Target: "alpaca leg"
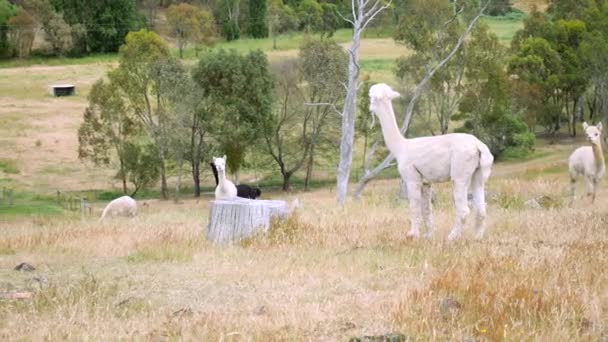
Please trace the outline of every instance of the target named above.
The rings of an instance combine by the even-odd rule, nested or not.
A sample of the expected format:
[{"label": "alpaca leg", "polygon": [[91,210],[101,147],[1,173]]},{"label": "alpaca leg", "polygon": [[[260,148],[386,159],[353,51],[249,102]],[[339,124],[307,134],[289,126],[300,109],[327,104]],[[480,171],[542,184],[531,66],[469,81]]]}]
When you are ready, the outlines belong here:
[{"label": "alpaca leg", "polygon": [[571,176],[570,179],[570,198],[569,207],[572,207],[575,199],[575,198],[576,178]]},{"label": "alpaca leg", "polygon": [[432,205],[431,201],[432,197],[432,189],[430,183],[426,183],[422,185],[421,198],[422,205],[421,209],[424,222],[427,231],[423,234],[427,238],[431,238],[433,233],[432,214]]},{"label": "alpaca leg", "polygon": [[593,181],[590,177],[586,177],[586,184],[587,186],[586,193],[588,197],[593,195]]},{"label": "alpaca leg", "polygon": [[475,231],[475,239],[482,239],[485,232],[486,206],[485,197],[485,192],[483,179],[474,176],[473,181],[473,204],[476,212]]},{"label": "alpaca leg", "polygon": [[408,195],[410,212],[410,218],[411,226],[409,231],[407,234],[408,237],[418,237],[420,234],[419,230],[421,218],[421,183],[417,182],[407,182]]},{"label": "alpaca leg", "polygon": [[467,195],[468,186],[467,182],[461,181],[455,181],[453,184],[453,192],[455,211],[455,218],[453,226],[451,231],[448,236],[448,240],[454,240],[460,238],[462,232],[463,226],[470,211],[468,206]]},{"label": "alpaca leg", "polygon": [[597,179],[594,178],[592,182],[592,196],[591,203],[593,204],[595,200],[597,187],[598,182]]}]

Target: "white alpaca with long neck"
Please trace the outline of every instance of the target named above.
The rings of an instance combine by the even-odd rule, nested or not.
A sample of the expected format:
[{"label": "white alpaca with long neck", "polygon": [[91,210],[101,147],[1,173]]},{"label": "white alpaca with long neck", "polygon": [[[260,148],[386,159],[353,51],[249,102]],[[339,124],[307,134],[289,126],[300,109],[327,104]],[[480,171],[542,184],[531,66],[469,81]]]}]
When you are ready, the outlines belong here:
[{"label": "white alpaca with long neck", "polygon": [[605,162],[602,148],[601,139],[603,127],[601,122],[596,126],[590,126],[584,121],[583,128],[590,146],[584,146],[577,149],[570,155],[568,164],[571,184],[570,197],[570,205],[572,205],[575,197],[575,187],[577,177],[584,176],[587,183],[587,195],[591,197],[591,203],[594,203],[596,195],[597,187],[599,180],[605,175]]},{"label": "white alpaca with long neck", "polygon": [[411,237],[419,237],[422,217],[426,228],[425,237],[430,238],[433,232],[431,217],[431,183],[451,181],[453,185],[453,197],[456,216],[448,240],[460,238],[466,218],[470,212],[467,197],[469,187],[472,188],[474,206],[477,212],[475,238],[483,238],[485,228],[486,208],[484,186],[490,175],[493,162],[493,157],[487,146],[474,136],[469,134],[457,133],[436,136],[407,139],[402,136],[396,122],[391,100],[401,95],[385,84],[376,84],[369,89],[370,109],[379,118],[386,146],[397,159],[399,173],[407,185],[410,213],[411,228],[407,235]]},{"label": "white alpaca with long neck", "polygon": [[216,158],[214,156],[213,161],[218,172],[218,176],[219,180],[218,184],[215,190],[215,199],[220,200],[229,200],[237,198],[237,189],[235,185],[231,181],[226,178],[226,154],[222,157]]}]

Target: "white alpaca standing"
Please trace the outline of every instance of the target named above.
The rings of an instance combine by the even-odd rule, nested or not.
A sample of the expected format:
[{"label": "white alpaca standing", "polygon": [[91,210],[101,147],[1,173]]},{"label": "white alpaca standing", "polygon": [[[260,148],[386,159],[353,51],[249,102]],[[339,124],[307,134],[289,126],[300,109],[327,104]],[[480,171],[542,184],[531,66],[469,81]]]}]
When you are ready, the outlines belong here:
[{"label": "white alpaca standing", "polygon": [[579,176],[584,176],[587,182],[587,195],[591,197],[591,203],[594,203],[598,183],[605,173],[605,162],[601,142],[601,135],[603,128],[601,122],[596,126],[590,126],[584,121],[583,128],[590,146],[584,146],[577,149],[569,156],[569,170],[571,186],[570,193],[570,205],[572,205],[575,198],[575,192],[576,178]]},{"label": "white alpaca standing", "polygon": [[135,200],[129,196],[123,196],[113,200],[105,207],[99,220],[100,222],[108,215],[112,217],[117,216],[127,216],[132,217],[136,216],[137,212],[137,204]]},{"label": "white alpaca standing", "polygon": [[385,84],[376,84],[369,89],[370,110],[376,114],[380,121],[385,142],[388,148],[396,157],[400,174],[407,186],[410,211],[411,228],[407,235],[412,238],[420,235],[419,228],[422,215],[426,228],[425,237],[431,237],[433,230],[431,218],[431,183],[453,181],[453,196],[456,215],[448,240],[460,238],[466,218],[470,212],[467,198],[468,188],[472,188],[473,202],[477,212],[476,223],[476,238],[482,238],[485,230],[486,205],[485,200],[484,185],[490,175],[493,162],[493,157],[487,146],[471,134],[456,133],[437,136],[408,139],[404,138],[399,131],[393,110],[392,99],[401,95]]},{"label": "white alpaca standing", "polygon": [[215,190],[215,199],[220,200],[226,200],[235,199],[237,196],[237,190],[235,185],[231,181],[226,178],[225,166],[226,162],[226,154],[222,157],[218,158],[213,157],[213,162],[215,165],[218,172],[218,176],[219,180],[218,184]]}]

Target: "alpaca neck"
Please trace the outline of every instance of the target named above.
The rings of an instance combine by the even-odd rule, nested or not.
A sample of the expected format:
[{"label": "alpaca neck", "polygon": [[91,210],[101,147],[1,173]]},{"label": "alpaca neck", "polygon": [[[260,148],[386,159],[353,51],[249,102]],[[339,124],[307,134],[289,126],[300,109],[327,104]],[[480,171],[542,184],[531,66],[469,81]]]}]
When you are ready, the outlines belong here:
[{"label": "alpaca neck", "polygon": [[390,151],[397,156],[400,152],[404,150],[406,145],[407,140],[403,137],[397,125],[392,105],[390,102],[380,108],[378,117],[381,125],[384,139],[385,143]]},{"label": "alpaca neck", "polygon": [[605,162],[603,153],[602,149],[601,144],[592,144],[592,149],[594,157],[596,168],[598,172],[604,168],[605,166]]},{"label": "alpaca neck", "polygon": [[223,187],[224,186],[226,185],[227,181],[225,173],[225,170],[220,171],[222,172],[218,172],[219,180],[219,185]]}]

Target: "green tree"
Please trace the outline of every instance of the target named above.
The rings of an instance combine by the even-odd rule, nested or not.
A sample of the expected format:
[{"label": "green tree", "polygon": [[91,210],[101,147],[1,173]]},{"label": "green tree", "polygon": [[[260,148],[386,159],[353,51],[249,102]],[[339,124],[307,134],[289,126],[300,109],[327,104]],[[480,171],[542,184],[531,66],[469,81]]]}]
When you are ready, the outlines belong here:
[{"label": "green tree", "polygon": [[[72,37],[73,29],[64,19],[64,15],[55,11],[55,10],[47,0],[25,0],[24,7],[33,15],[37,22],[41,23],[43,31],[45,35],[45,40],[50,44],[50,53],[57,56],[61,56],[65,55],[73,48],[74,44]],[[76,31],[81,32],[81,30]]]},{"label": "green tree", "polygon": [[129,33],[126,38],[126,44],[119,49],[119,67],[108,74],[110,80],[118,86],[122,92],[129,109],[145,129],[149,137],[156,147],[160,164],[161,194],[163,199],[168,199],[167,174],[167,162],[169,158],[169,152],[170,123],[174,115],[175,89],[179,87],[187,76],[185,71],[179,62],[171,56],[169,49],[165,42],[155,33],[144,30]]},{"label": "green tree", "polygon": [[223,35],[227,41],[238,40],[240,37],[240,28],[239,24],[240,8],[240,0],[218,0],[217,8],[220,27]]},{"label": "green tree", "polygon": [[276,82],[276,99],[272,113],[264,123],[264,136],[267,152],[277,164],[283,178],[283,190],[289,190],[291,177],[303,167],[306,167],[305,190],[309,187],[316,155],[329,149],[335,156],[338,119],[336,108],[342,99],[342,85],[347,76],[347,57],[340,45],[328,40],[309,40],[301,47],[298,59],[290,60],[275,64],[273,68]]},{"label": "green tree", "polygon": [[123,43],[128,32],[136,30],[144,26],[144,17],[139,13],[134,0],[99,0],[95,1],[81,0],[49,0],[57,12],[63,13],[63,17],[68,24],[77,29],[72,31],[75,53],[116,52]]},{"label": "green tree", "polygon": [[269,35],[273,40],[273,49],[277,49],[277,36],[280,34],[288,31],[297,29],[298,23],[295,11],[290,7],[284,4],[282,0],[269,0],[268,4],[266,17]]},{"label": "green tree", "polygon": [[[150,143],[141,143],[127,142],[121,152],[121,158],[125,160],[124,171],[126,176],[133,185],[133,190],[130,194],[131,197],[134,197],[140,189],[151,186],[158,181],[160,173],[160,161],[158,157],[159,154],[154,144]],[[124,179],[125,175],[122,176]]]},{"label": "green tree", "polygon": [[460,114],[453,119],[464,120],[464,125],[457,130],[474,134],[488,146],[493,154],[497,157],[510,150],[521,156],[529,152],[534,146],[534,134],[529,130],[520,113],[515,111],[512,100],[511,88],[506,74],[503,68],[505,57],[505,53],[496,36],[488,30],[487,26],[480,26],[474,31],[467,49],[466,93],[459,103]]},{"label": "green tree", "polygon": [[340,45],[331,40],[307,40],[300,49],[301,69],[302,76],[307,85],[305,95],[306,103],[323,103],[325,106],[308,106],[307,110],[311,124],[311,133],[309,157],[306,164],[305,188],[307,191],[311,180],[315,155],[327,149],[334,151],[338,143],[337,138],[340,133],[336,130],[339,125],[339,112],[337,108],[343,105],[344,97],[344,85],[348,78],[348,55]]},{"label": "green tree", "polygon": [[212,15],[207,11],[197,7],[184,3],[176,5],[171,5],[168,9],[166,15],[168,23],[173,35],[177,39],[177,43],[179,50],[180,58],[183,58],[183,50],[186,45],[191,42],[207,45],[212,45],[214,36],[214,23]]},{"label": "green tree", "polygon": [[508,63],[509,73],[516,75],[520,82],[524,82],[528,85],[540,89],[541,95],[537,100],[542,107],[543,111],[538,119],[539,123],[545,126],[546,130],[551,133],[555,133],[560,129],[561,109],[556,93],[559,86],[559,75],[562,70],[561,58],[558,52],[553,49],[548,41],[542,38],[528,38],[522,42],[519,53],[511,58]]},{"label": "green tree", "polygon": [[17,15],[10,18],[8,22],[9,34],[9,40],[12,50],[11,55],[21,58],[27,58],[31,51],[35,36],[35,22],[32,16],[24,9],[20,9]]},{"label": "green tree", "polygon": [[[459,20],[454,20],[454,6],[445,0],[416,0],[411,10],[399,8],[405,13],[400,17],[400,24],[396,33],[396,38],[414,50],[414,54],[399,58],[396,73],[405,88],[413,78],[415,83],[419,83],[426,77],[428,70],[426,66],[430,64],[437,64],[450,51],[454,48],[465,29]],[[428,89],[417,109],[428,114],[429,131],[434,133],[433,123],[437,123],[440,133],[445,135],[448,131],[452,114],[456,112],[464,91],[463,83],[466,66],[466,48],[458,50],[453,58],[442,68],[435,73],[429,82]]]},{"label": "green tree", "polygon": [[6,0],[0,0],[0,58],[9,56],[10,54],[9,42],[7,36],[8,31],[9,27],[8,25],[9,19],[17,13],[17,7],[12,4]]},{"label": "green tree", "polygon": [[127,193],[127,175],[124,149],[130,138],[137,135],[140,130],[138,125],[129,115],[125,104],[115,84],[109,83],[99,80],[93,86],[88,98],[89,104],[84,113],[84,119],[78,130],[79,147],[78,152],[79,158],[91,160],[97,165],[109,165],[114,157],[118,159],[118,175],[122,181],[123,193]]},{"label": "green tree", "polygon": [[298,6],[296,11],[300,22],[301,28],[305,30],[305,32],[310,33],[318,27],[322,23],[323,7],[315,0],[302,0]]},{"label": "green tree", "polygon": [[338,8],[335,4],[324,2],[320,4],[322,9],[322,14],[317,29],[321,34],[321,38],[326,37],[331,38],[339,27],[340,27],[342,22],[337,14]]},{"label": "green tree", "polygon": [[253,38],[264,38],[268,36],[268,30],[266,18],[267,8],[266,0],[249,0],[249,15],[250,21],[249,32]]},{"label": "green tree", "polygon": [[243,162],[247,148],[255,144],[256,140],[261,137],[264,128],[262,124],[271,113],[273,86],[273,81],[269,71],[266,57],[262,51],[253,51],[246,55],[240,55],[235,50],[227,51],[222,49],[218,51],[209,51],[202,56],[193,74],[194,79],[202,90],[209,101],[210,110],[214,114],[211,120],[215,121],[213,136],[228,157],[228,167],[231,172],[237,174]]}]

